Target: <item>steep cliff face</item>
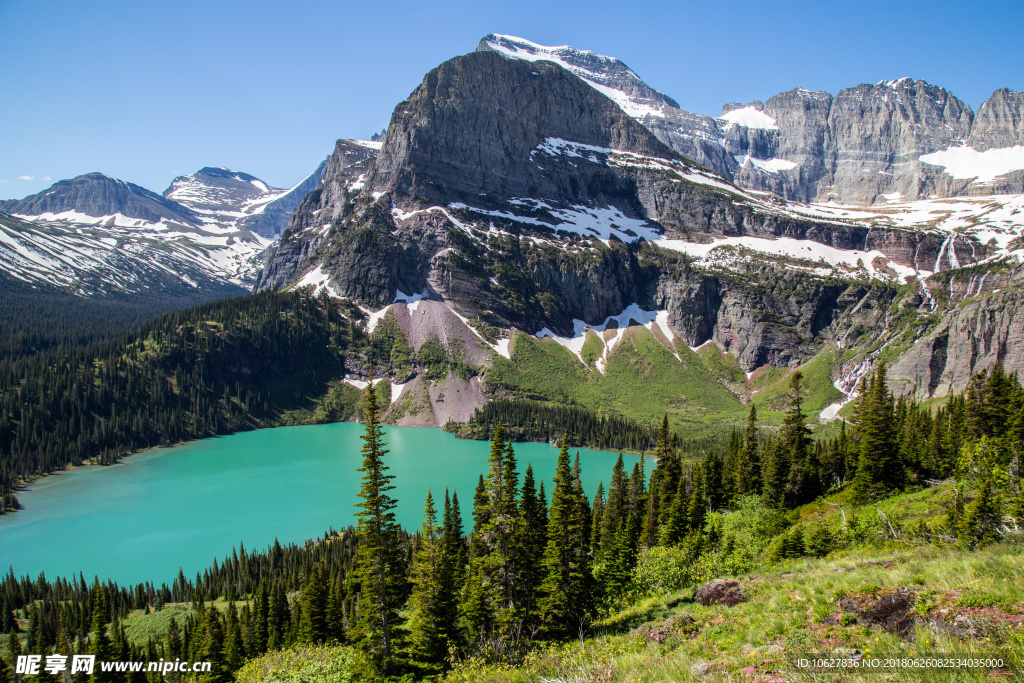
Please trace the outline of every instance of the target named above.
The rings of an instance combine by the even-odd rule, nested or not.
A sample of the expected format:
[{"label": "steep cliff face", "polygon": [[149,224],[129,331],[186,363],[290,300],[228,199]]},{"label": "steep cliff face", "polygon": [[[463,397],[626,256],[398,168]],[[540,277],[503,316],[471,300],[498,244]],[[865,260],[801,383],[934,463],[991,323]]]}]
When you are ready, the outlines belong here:
[{"label": "steep cliff face", "polygon": [[970,135],[966,145],[981,152],[994,149],[1009,148],[1024,144],[1024,93],[1011,91],[1005,88],[996,91],[982,105],[975,116]]},{"label": "steep cliff face", "polygon": [[945,90],[922,81],[906,78],[872,85],[862,85],[839,92],[831,105],[825,143],[825,161],[828,173],[819,183],[817,195],[820,199],[851,203],[874,203],[889,196],[917,198],[928,194],[929,174],[918,161],[921,155],[947,148],[967,138],[973,118],[970,108]]},{"label": "steep cliff face", "polygon": [[618,59],[568,47],[547,47],[516,37],[492,34],[482,38],[476,50],[494,52],[507,58],[533,62],[548,62],[556,64],[574,74],[602,94],[610,98],[628,115],[634,118],[655,134],[657,138],[686,157],[721,175],[730,177],[738,165],[721,144],[721,132],[718,122],[712,118],[682,110],[676,101],[648,86],[626,65]]}]

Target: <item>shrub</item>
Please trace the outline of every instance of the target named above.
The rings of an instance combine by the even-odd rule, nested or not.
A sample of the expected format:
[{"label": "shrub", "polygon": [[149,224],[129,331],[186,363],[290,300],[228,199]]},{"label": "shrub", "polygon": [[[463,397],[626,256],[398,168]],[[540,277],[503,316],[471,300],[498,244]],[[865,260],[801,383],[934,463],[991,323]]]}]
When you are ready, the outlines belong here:
[{"label": "shrub", "polygon": [[323,646],[299,645],[289,649],[270,652],[246,662],[235,674],[237,683],[353,683],[364,680],[365,663],[354,649],[348,646],[328,645]]},{"label": "shrub", "polygon": [[676,592],[693,584],[693,569],[695,558],[692,549],[685,546],[657,546],[642,550],[633,573],[634,584],[643,594]]}]

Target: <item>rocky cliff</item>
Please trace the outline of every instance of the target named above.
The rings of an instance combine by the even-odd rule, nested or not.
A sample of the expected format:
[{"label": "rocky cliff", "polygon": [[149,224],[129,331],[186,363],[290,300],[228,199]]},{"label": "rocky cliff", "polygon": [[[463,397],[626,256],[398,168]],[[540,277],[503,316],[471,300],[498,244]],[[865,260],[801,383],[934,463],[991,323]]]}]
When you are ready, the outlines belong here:
[{"label": "rocky cliff", "polygon": [[793,201],[833,201],[846,204],[875,204],[928,198],[1024,192],[1024,150],[1021,146],[1022,93],[999,89],[981,107],[976,118],[972,109],[943,88],[909,78],[860,85],[831,94],[797,89],[771,97],[765,102],[726,105],[719,119],[683,111],[672,98],[652,89],[619,60],[568,47],[551,48],[510,36],[489,35],[477,46],[512,59],[554,62],[576,74],[612,100],[676,151],[747,189],[771,192]]}]

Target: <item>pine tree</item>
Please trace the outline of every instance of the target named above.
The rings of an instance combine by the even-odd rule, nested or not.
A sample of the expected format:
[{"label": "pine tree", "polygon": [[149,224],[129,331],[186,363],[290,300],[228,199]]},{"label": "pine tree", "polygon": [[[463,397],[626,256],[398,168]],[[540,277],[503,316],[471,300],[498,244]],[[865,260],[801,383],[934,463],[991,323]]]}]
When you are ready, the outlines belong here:
[{"label": "pine tree", "polygon": [[987,475],[982,478],[981,485],[975,498],[968,507],[960,526],[960,539],[971,548],[983,547],[1001,539],[1000,529],[1002,516],[999,500],[993,496],[991,476]]},{"label": "pine tree", "polygon": [[97,663],[90,678],[90,683],[112,683],[118,678],[114,672],[103,671],[98,662],[112,660],[113,650],[107,631],[109,615],[109,607],[104,590],[97,580],[94,584],[92,590],[92,611],[93,617],[90,631],[91,643],[89,654],[94,655]]},{"label": "pine tree", "polygon": [[235,603],[231,601],[228,606],[228,611],[225,623],[225,634],[223,654],[223,660],[228,671],[235,671],[240,667],[246,656],[244,645],[242,641],[241,628]]},{"label": "pine tree", "polygon": [[894,403],[892,395],[888,390],[885,362],[880,362],[866,392],[859,401],[863,402],[859,408],[860,421],[858,427],[860,438],[860,450],[857,472],[852,483],[856,499],[864,501],[883,495],[893,489],[902,488],[904,481],[904,471],[899,459],[894,419]]},{"label": "pine tree", "polygon": [[785,493],[790,469],[788,457],[788,451],[781,447],[780,440],[776,438],[771,438],[766,442],[762,451],[763,455],[763,471],[762,478],[763,494],[767,503],[775,508],[783,508],[785,503]]},{"label": "pine tree", "polygon": [[224,632],[219,613],[215,608],[206,610],[203,628],[202,647],[200,656],[196,658],[211,663],[211,670],[203,675],[200,680],[204,683],[226,683],[232,679],[226,668],[223,656],[224,646]]},{"label": "pine tree", "polygon": [[358,530],[361,540],[354,574],[360,590],[357,620],[349,636],[367,654],[385,676],[394,673],[397,667],[395,638],[399,621],[399,611],[403,601],[404,580],[403,552],[400,546],[400,531],[393,512],[398,503],[389,493],[394,487],[383,457],[388,453],[379,422],[379,407],[371,373],[364,411],[363,462],[358,471],[363,473],[357,508]]},{"label": "pine tree", "polygon": [[608,494],[601,522],[601,533],[600,548],[595,557],[598,560],[603,560],[608,548],[610,548],[626,514],[626,505],[628,493],[628,478],[625,473],[622,454],[620,452],[613,469]]},{"label": "pine tree", "polygon": [[517,600],[522,607],[524,620],[531,622],[542,576],[542,563],[547,542],[547,517],[542,496],[537,494],[532,466],[528,465],[524,476],[520,509],[522,514],[522,523],[518,528],[519,537],[516,544],[520,554],[518,563],[519,573],[518,581],[520,590]]},{"label": "pine tree", "polygon": [[668,522],[661,528],[660,544],[667,546],[677,545],[683,541],[689,528],[689,517],[688,513],[690,505],[687,482],[685,478],[681,477],[678,482],[676,494],[673,500]]},{"label": "pine tree", "polygon": [[575,635],[590,617],[590,560],[587,539],[584,535],[585,522],[581,514],[586,502],[580,495],[570,468],[567,445],[564,440],[559,454],[548,519],[548,539],[543,561],[544,577],[541,587],[541,597],[538,603],[538,616],[547,634],[556,637]]},{"label": "pine tree", "polygon": [[812,456],[810,432],[804,423],[805,417],[802,411],[802,373],[798,371],[792,375],[788,396],[788,408],[779,431],[779,448],[785,452],[789,468],[784,497],[786,506],[793,507],[814,499],[818,494],[819,471]]},{"label": "pine tree", "polygon": [[600,482],[591,506],[592,512],[590,530],[590,547],[592,556],[596,558],[600,552],[600,547],[603,515],[605,506],[605,500],[603,482]]},{"label": "pine tree", "polygon": [[740,495],[754,494],[761,491],[761,467],[757,429],[757,414],[755,405],[751,403],[744,435],[743,445],[737,468],[736,492]]},{"label": "pine tree", "polygon": [[[424,520],[418,540],[418,545],[410,573],[413,589],[407,604],[407,626],[410,655],[425,671],[437,670],[448,653],[448,643],[444,627],[446,600],[444,593],[445,549],[442,527],[437,524],[435,508],[432,495],[428,488],[424,514]],[[450,516],[450,503],[446,502]]]},{"label": "pine tree", "polygon": [[311,567],[308,579],[301,596],[302,614],[298,638],[299,642],[314,644],[327,642],[330,638],[330,630],[328,626],[327,606],[330,588],[327,584],[323,566],[318,562]]},{"label": "pine tree", "polygon": [[268,650],[276,650],[284,647],[287,642],[287,629],[291,619],[291,613],[285,593],[280,582],[275,580],[272,594],[269,599],[268,622]]}]

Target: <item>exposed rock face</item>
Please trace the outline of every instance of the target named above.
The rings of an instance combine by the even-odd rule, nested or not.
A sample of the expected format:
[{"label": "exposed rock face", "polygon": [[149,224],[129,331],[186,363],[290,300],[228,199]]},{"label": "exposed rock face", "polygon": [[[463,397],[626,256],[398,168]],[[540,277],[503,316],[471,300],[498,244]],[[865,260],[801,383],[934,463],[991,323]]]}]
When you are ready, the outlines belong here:
[{"label": "exposed rock face", "polygon": [[268,204],[263,210],[242,218],[238,223],[240,228],[249,230],[264,237],[276,238],[283,234],[289,223],[292,214],[302,200],[320,184],[329,159],[322,161],[313,172],[297,185],[290,190]]},{"label": "exposed rock face", "polygon": [[921,155],[947,148],[967,138],[973,118],[971,109],[945,90],[922,81],[905,78],[898,81],[867,85],[841,91],[832,102],[825,144],[825,161],[828,173],[819,183],[817,198],[848,203],[873,203],[886,200],[884,195],[899,192],[899,196],[916,198],[929,195],[929,172],[917,161]]},{"label": "exposed rock face", "polygon": [[524,197],[600,199],[617,198],[622,191],[615,175],[594,164],[579,164],[586,175],[588,193],[563,174],[547,172],[530,155],[547,138],[668,158],[676,156],[641,125],[623,113],[611,100],[600,96],[573,74],[548,62],[530,63],[506,60],[491,52],[479,52],[450,60],[429,73],[420,87],[395,110],[382,150],[367,179],[367,190],[420,198],[432,204],[462,202],[472,206],[491,203],[490,196],[495,194],[503,204],[506,198]]},{"label": "exposed rock face", "polygon": [[965,390],[972,374],[981,370],[991,370],[997,361],[1002,362],[1007,372],[1015,372],[1024,377],[1024,298],[1021,291],[1024,278],[1019,271],[1013,278],[1013,283],[1000,291],[955,309],[929,334],[921,339],[890,369],[891,380],[904,381],[908,389],[920,396],[942,396]]},{"label": "exposed rock face", "polygon": [[0,202],[0,211],[10,214],[37,216],[44,214],[59,214],[71,211],[96,217],[118,215],[153,222],[167,220],[192,225],[199,225],[202,221],[197,213],[175,201],[167,199],[142,187],[98,173],[89,173],[72,179],[59,181],[47,190],[20,200],[9,200]]},{"label": "exposed rock face", "polygon": [[549,61],[565,68],[617,103],[625,112],[639,121],[665,143],[688,158],[728,178],[737,165],[722,146],[718,121],[712,118],[682,110],[676,101],[648,86],[631,69],[618,59],[568,47],[546,47],[515,37],[491,34],[482,39],[477,47],[477,51],[492,51],[506,57],[530,62]]},{"label": "exposed rock face", "polygon": [[255,288],[284,286],[296,278],[307,263],[308,257],[323,243],[333,221],[337,218],[347,201],[362,190],[368,165],[377,154],[380,145],[350,140],[337,140],[334,152],[326,161],[319,184],[301,199],[289,219],[289,226],[269,255],[256,283]]},{"label": "exposed rock face", "polygon": [[990,98],[983,103],[976,114],[967,143],[969,147],[982,152],[992,149],[1006,148],[1024,144],[1024,92],[1014,92],[1004,88],[994,92]]}]

